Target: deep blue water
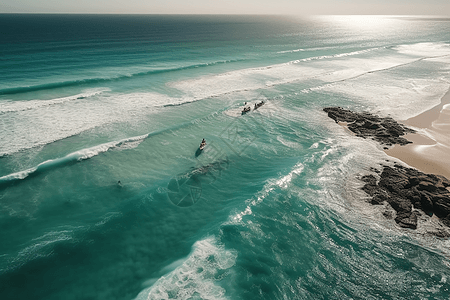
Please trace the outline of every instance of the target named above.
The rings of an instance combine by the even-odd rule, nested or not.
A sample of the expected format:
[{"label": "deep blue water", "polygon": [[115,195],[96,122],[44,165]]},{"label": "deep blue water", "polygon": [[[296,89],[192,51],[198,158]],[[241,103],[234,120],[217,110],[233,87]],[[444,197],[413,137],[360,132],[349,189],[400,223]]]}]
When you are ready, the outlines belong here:
[{"label": "deep blue water", "polygon": [[[333,16],[303,18],[262,16],[0,15],[0,233],[0,299],[447,299],[450,292],[450,241],[435,238],[418,231],[404,230],[383,216],[384,208],[367,205],[358,177],[390,158],[375,143],[352,136],[321,112],[324,106],[341,106],[359,110],[366,110],[403,120],[435,106],[450,86],[450,19],[405,17]],[[264,100],[261,108],[241,116],[244,101],[252,105]],[[202,152],[197,150],[202,137],[209,143]]]}]

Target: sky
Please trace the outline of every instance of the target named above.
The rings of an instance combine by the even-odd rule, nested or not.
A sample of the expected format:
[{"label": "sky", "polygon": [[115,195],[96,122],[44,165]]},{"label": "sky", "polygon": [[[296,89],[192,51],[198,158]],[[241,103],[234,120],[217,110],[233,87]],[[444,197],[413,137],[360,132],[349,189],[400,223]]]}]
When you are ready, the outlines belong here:
[{"label": "sky", "polygon": [[333,14],[358,15],[433,15],[450,16],[450,0],[0,0],[0,13],[97,13],[142,14],[278,14],[301,15]]}]

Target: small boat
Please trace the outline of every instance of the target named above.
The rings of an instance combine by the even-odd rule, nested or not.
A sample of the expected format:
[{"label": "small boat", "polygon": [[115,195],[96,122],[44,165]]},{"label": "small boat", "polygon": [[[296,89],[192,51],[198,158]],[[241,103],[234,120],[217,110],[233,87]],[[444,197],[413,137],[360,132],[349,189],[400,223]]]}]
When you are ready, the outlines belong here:
[{"label": "small boat", "polygon": [[195,155],[195,157],[198,157],[202,152],[206,145],[206,142],[202,142],[199,147],[200,148],[197,148]]},{"label": "small boat", "polygon": [[264,101],[259,102],[261,103],[255,103],[254,110],[258,109],[260,107],[263,105],[264,105]]},{"label": "small boat", "polygon": [[252,109],[249,107],[244,107],[244,108],[241,113],[243,115],[250,111]]}]

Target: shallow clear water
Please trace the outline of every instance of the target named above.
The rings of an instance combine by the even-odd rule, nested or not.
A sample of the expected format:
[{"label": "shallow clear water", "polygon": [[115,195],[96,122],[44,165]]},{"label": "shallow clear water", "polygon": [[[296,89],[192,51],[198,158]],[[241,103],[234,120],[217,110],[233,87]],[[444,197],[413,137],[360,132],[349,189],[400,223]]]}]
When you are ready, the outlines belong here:
[{"label": "shallow clear water", "polygon": [[[365,203],[357,177],[388,158],[375,143],[353,137],[321,112],[324,106],[341,106],[405,119],[438,104],[450,85],[450,20],[407,17],[317,17],[305,19],[259,16],[160,16],[0,15],[0,120],[0,299],[429,299],[447,299],[449,294],[449,242],[397,228],[393,222],[384,218],[380,210]],[[243,116],[240,112],[245,101],[253,104],[265,100],[264,106]],[[201,153],[197,149],[202,137],[209,143]]]}]

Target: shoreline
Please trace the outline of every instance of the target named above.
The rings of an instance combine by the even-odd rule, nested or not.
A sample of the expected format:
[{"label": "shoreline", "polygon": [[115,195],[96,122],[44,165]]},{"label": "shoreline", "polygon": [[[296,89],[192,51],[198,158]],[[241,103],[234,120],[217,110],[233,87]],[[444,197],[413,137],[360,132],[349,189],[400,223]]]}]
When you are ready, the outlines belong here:
[{"label": "shoreline", "polygon": [[[374,205],[382,205],[387,204],[395,213],[385,211],[386,218],[393,219],[402,228],[418,229],[426,218],[435,215],[445,227],[434,226],[426,230],[430,234],[441,237],[450,237],[450,180],[446,179],[448,165],[442,164],[442,154],[449,160],[447,153],[449,148],[440,149],[442,142],[448,142],[448,131],[450,131],[450,111],[446,112],[450,107],[450,93],[449,90],[441,100],[441,104],[425,112],[425,116],[436,115],[437,111],[437,117],[424,118],[422,114],[415,120],[431,123],[430,128],[410,128],[396,121],[390,117],[380,117],[367,112],[356,112],[339,107],[327,107],[323,109],[337,124],[347,123],[346,127],[358,137],[374,140],[389,151],[388,147],[395,145],[393,149],[398,150],[398,157],[405,162],[407,157],[412,158],[407,167],[395,162],[391,164],[381,164],[382,170],[371,168],[371,173],[360,178],[365,184],[361,189],[370,197],[368,201]],[[433,152],[435,148],[443,153],[437,156]],[[423,170],[432,167],[432,172],[424,172]],[[410,140],[404,138],[409,133]],[[425,149],[426,153],[420,153]]]},{"label": "shoreline", "polygon": [[415,129],[417,133],[409,133],[404,137],[408,140],[413,144],[402,145],[396,145],[390,149],[384,150],[387,155],[397,158],[412,167],[416,168],[422,172],[445,176],[446,178],[450,179],[450,88],[441,99],[441,103],[426,111],[402,122],[404,124]]}]

